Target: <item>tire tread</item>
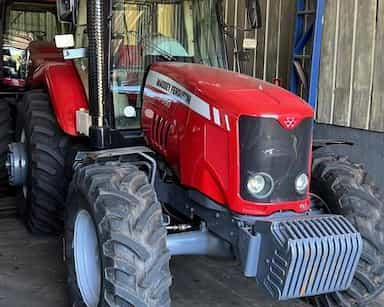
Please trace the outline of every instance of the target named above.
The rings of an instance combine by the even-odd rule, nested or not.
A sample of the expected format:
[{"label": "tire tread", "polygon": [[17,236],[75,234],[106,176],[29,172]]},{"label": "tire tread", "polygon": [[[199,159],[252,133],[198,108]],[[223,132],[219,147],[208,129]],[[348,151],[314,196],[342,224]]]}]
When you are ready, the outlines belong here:
[{"label": "tire tread", "polygon": [[384,261],[384,233],[382,225],[384,218],[384,206],[379,190],[374,184],[361,165],[353,163],[347,158],[329,154],[319,154],[314,157],[312,172],[312,181],[313,191],[325,200],[331,213],[343,215],[352,223],[361,234],[363,241],[363,253],[350,289],[346,291],[323,295],[315,298],[315,306],[337,306],[344,307],[361,306],[368,306],[378,303],[378,296],[384,291],[384,273],[381,268]]},{"label": "tire tread", "polygon": [[29,228],[33,233],[55,234],[61,233],[63,228],[64,206],[68,185],[68,181],[65,175],[65,157],[69,146],[70,138],[61,129],[58,124],[51,106],[49,95],[41,90],[27,92],[24,96],[20,110],[22,114],[24,128],[26,133],[30,164],[30,176],[28,180],[28,184],[29,196],[27,200],[27,224]]},{"label": "tire tread", "polygon": [[[129,163],[108,163],[98,163],[78,168],[71,184],[69,200],[79,192],[85,197],[92,208],[100,238],[99,240],[105,265],[103,274],[105,286],[103,298],[106,305],[111,307],[126,306],[165,307],[170,306],[169,289],[171,282],[169,266],[170,253],[166,247],[166,232],[162,220],[162,211],[153,188],[148,182],[147,175]],[[155,234],[157,239],[155,243],[151,242]],[[136,227],[139,222],[141,226],[145,223],[145,227]],[[158,235],[159,229],[162,235]],[[78,297],[72,301],[78,301]]]}]

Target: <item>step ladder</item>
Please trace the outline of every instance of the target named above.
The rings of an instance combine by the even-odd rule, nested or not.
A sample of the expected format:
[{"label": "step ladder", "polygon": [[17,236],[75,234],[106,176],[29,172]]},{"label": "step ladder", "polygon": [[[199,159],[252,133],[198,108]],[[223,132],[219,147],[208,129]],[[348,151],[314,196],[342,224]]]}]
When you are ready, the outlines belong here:
[{"label": "step ladder", "polygon": [[[312,107],[316,108],[317,103],[320,66],[320,61],[322,41],[323,24],[325,8],[325,0],[296,0],[296,15],[293,41],[294,43],[292,55],[292,65],[290,71],[290,76],[289,87],[290,91],[300,96],[305,100],[309,102]],[[312,2],[313,9],[309,9]],[[309,63],[310,67],[306,67]]]}]

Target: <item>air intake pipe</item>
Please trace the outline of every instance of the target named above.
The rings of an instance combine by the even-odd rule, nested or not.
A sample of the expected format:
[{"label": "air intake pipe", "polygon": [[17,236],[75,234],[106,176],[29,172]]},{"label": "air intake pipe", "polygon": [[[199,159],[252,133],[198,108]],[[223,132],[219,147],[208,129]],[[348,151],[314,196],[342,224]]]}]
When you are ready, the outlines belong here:
[{"label": "air intake pipe", "polygon": [[106,112],[105,112],[109,97],[109,79],[108,75],[109,67],[109,47],[110,41],[109,37],[110,29],[110,22],[108,18],[108,14],[110,10],[111,0],[87,0],[87,25],[89,45],[89,90],[90,114],[92,117],[92,126],[90,130],[91,141],[93,140],[95,147],[103,148],[107,145],[105,124],[106,120]]}]

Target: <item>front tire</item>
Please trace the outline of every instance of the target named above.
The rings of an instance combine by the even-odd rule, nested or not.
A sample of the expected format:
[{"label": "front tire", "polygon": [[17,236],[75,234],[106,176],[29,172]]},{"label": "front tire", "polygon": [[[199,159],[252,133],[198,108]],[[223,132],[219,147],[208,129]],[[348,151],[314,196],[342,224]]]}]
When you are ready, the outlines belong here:
[{"label": "front tire", "polygon": [[314,298],[315,306],[337,307],[367,306],[371,307],[384,305],[377,299],[384,289],[384,205],[378,191],[361,166],[350,162],[347,158],[326,154],[319,154],[315,153],[315,157],[313,161],[312,178],[312,192],[315,196],[314,201],[318,201],[325,212],[342,215],[348,219],[361,234],[363,241],[363,252],[349,290],[319,296]]},{"label": "front tire", "polygon": [[[169,288],[171,284],[171,277],[169,267],[170,254],[166,246],[166,230],[163,224],[161,207],[157,199],[153,186],[149,184],[145,174],[130,163],[108,162],[103,164],[93,164],[86,166],[80,166],[76,171],[71,185],[67,203],[67,213],[65,227],[65,248],[71,306],[85,306],[89,307],[106,306],[114,307],[121,306],[134,306],[163,307],[170,306]],[[85,225],[88,230],[81,229],[79,219],[83,219]],[[88,234],[82,241],[78,234]],[[100,273],[94,273],[96,266]],[[95,284],[95,276],[100,276]]]}]

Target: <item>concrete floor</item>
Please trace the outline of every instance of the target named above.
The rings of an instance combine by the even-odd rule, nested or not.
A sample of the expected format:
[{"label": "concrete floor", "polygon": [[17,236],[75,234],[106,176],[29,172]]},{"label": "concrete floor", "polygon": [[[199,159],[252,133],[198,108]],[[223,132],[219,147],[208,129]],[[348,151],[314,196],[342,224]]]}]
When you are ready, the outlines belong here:
[{"label": "concrete floor", "polygon": [[[25,229],[22,223],[14,218],[1,218],[0,223],[0,307],[25,307],[68,307],[65,270],[62,260],[62,243],[56,238],[32,237]],[[216,306],[225,307],[229,306],[250,307],[256,306],[261,307],[283,306],[302,307],[308,306],[301,301],[293,301],[277,303],[271,300],[256,288],[255,281],[242,277],[237,264],[231,261],[202,257],[178,257],[171,260],[171,267],[174,279],[172,293],[174,307],[181,307],[198,306],[207,307]]]}]

